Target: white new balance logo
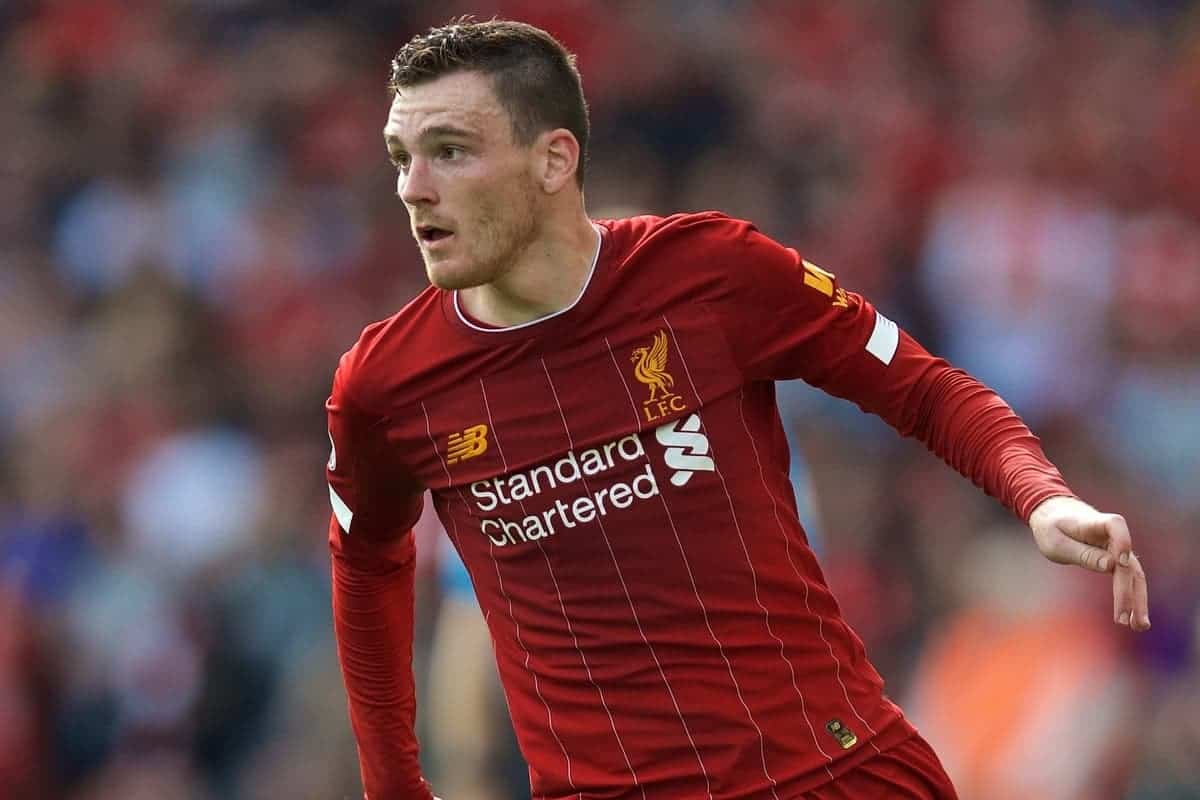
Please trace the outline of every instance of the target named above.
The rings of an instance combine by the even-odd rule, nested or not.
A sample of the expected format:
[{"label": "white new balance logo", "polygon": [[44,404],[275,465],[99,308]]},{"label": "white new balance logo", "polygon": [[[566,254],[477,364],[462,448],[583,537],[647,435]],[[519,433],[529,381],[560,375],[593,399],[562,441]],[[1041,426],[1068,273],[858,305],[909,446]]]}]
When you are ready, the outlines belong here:
[{"label": "white new balance logo", "polygon": [[673,485],[681,487],[689,481],[694,471],[715,471],[715,464],[708,454],[710,447],[706,434],[700,433],[701,421],[698,414],[694,413],[686,418],[662,425],[655,430],[656,441],[665,446],[665,464],[676,471],[671,475],[670,480]]}]

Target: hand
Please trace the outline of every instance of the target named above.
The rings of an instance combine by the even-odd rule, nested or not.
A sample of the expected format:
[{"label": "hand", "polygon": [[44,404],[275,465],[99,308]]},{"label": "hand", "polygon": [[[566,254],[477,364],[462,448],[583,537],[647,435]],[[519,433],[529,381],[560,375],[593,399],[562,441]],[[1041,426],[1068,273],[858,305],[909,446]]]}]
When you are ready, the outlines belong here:
[{"label": "hand", "polygon": [[1039,504],[1030,516],[1029,524],[1040,552],[1053,562],[1080,566],[1093,571],[1113,574],[1114,621],[1137,631],[1150,629],[1146,575],[1132,547],[1129,531],[1125,520],[1120,515],[1103,513],[1080,500],[1068,497],[1053,497]]}]

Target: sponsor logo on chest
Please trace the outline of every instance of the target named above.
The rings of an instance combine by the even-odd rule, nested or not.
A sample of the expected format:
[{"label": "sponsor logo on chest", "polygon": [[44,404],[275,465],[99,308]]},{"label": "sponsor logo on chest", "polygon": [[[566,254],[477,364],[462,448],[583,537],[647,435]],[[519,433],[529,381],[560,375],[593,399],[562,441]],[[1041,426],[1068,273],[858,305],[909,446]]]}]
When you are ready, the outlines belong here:
[{"label": "sponsor logo on chest", "polygon": [[[660,488],[654,467],[639,435],[635,433],[593,448],[568,452],[555,460],[529,469],[473,482],[468,488],[476,509],[481,515],[480,528],[493,545],[501,547],[536,541],[594,521],[660,495]],[[663,446],[662,460],[670,470],[669,482],[676,487],[684,487],[696,472],[715,472],[708,439],[702,431],[698,412],[660,426],[655,430],[655,440]],[[552,502],[540,498],[545,494],[553,498]],[[632,473],[627,467],[637,464]]]},{"label": "sponsor logo on chest", "polygon": [[[629,360],[637,385],[627,381],[627,387],[644,386],[645,396],[632,398],[645,431],[629,433],[593,447],[572,449],[538,465],[473,481],[467,486],[468,501],[479,521],[480,530],[494,546],[501,547],[535,542],[627,510],[661,495],[660,480],[675,488],[687,487],[697,473],[716,471],[708,435],[698,411],[689,412],[691,403],[676,387],[669,333],[660,327],[643,345],[631,348]],[[447,436],[444,464],[448,467],[488,452],[491,431],[486,424],[475,424]]]}]

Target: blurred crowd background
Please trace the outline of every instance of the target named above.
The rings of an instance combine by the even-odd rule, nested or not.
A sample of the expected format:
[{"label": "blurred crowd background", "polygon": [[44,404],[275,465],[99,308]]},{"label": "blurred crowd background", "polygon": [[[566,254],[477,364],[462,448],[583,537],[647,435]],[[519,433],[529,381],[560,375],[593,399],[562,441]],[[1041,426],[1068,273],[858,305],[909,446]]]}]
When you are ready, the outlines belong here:
[{"label": "blurred crowd background", "polygon": [[[850,406],[798,385],[781,392],[807,503],[803,515],[834,590],[897,698],[940,752],[965,799],[1168,800],[1200,797],[1200,53],[1200,5],[1182,0],[576,0],[493,2],[366,0],[8,0],[0,5],[0,790],[2,800],[349,798],[361,796],[329,618],[324,403],[338,357],[366,323],[392,314],[426,282],[381,140],[389,56],[410,36],[459,13],[518,17],[550,29],[578,53],[595,126],[587,198],[594,213],[719,209],[750,219],[857,289],[936,351],[998,388],[1042,437],[1045,448],[1083,498],[1126,516],[1150,578],[1152,631],[1138,637],[1113,625],[1107,581],[1040,561],[1021,524],[922,449]],[[422,688],[420,722],[428,773],[447,800],[505,800],[529,796],[473,606],[431,524],[422,534],[417,659]]]}]

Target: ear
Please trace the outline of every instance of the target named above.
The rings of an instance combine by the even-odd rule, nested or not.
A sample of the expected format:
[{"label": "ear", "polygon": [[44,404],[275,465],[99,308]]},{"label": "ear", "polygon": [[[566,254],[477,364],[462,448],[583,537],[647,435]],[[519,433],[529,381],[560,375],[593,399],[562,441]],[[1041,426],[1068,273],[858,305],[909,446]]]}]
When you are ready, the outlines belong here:
[{"label": "ear", "polygon": [[537,177],[544,191],[549,194],[556,194],[565,187],[575,185],[575,174],[579,163],[580,148],[575,136],[567,129],[559,128],[544,133],[540,136],[537,151],[539,155]]}]

